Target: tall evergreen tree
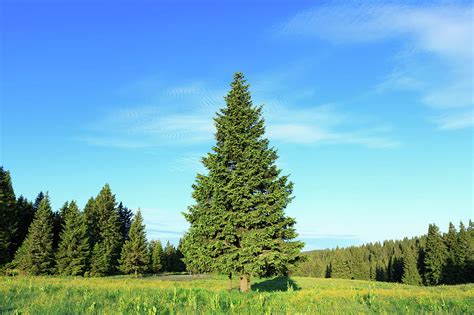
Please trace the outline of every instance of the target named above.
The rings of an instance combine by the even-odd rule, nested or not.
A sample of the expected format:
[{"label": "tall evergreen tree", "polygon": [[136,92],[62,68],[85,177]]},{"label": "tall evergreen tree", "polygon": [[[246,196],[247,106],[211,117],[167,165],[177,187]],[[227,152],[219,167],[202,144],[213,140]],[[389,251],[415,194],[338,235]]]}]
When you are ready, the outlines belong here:
[{"label": "tall evergreen tree", "polygon": [[9,172],[0,167],[0,266],[10,261],[14,253],[15,243],[14,237],[16,236],[18,225],[16,209],[16,200],[14,191],[12,186],[10,174]]},{"label": "tall evergreen tree", "polygon": [[176,249],[175,256],[175,271],[180,272],[186,271],[186,266],[184,262],[183,261],[184,256],[182,252],[183,243],[183,239],[181,238],[180,237],[179,243]]},{"label": "tall evergreen tree", "polygon": [[32,275],[38,275],[49,274],[53,272],[54,263],[53,242],[53,213],[51,209],[48,195],[45,196],[40,203],[34,219],[29,229],[27,237],[20,248],[19,248],[15,257],[14,265],[18,268]]},{"label": "tall evergreen tree", "polygon": [[123,238],[124,241],[128,239],[129,232],[133,215],[133,213],[131,210],[124,206],[122,202],[120,202],[117,208],[120,224],[120,230],[122,234]]},{"label": "tall evergreen tree", "polygon": [[64,221],[62,231],[60,235],[60,240],[56,257],[56,270],[61,275],[70,275],[72,276],[83,275],[86,270],[86,265],[90,249],[89,246],[85,217],[78,209],[76,202],[72,201],[68,206],[67,210],[64,214]]},{"label": "tall evergreen tree", "polygon": [[443,283],[452,284],[457,283],[457,271],[458,267],[456,264],[456,254],[458,246],[458,237],[457,232],[454,225],[450,221],[448,231],[449,232],[444,235],[444,239],[447,251],[446,264],[443,270]]},{"label": "tall evergreen tree", "polygon": [[162,271],[163,271],[163,259],[164,255],[162,245],[160,240],[154,240],[150,242],[150,246],[151,270],[152,273],[158,273]]},{"label": "tall evergreen tree", "polygon": [[33,205],[33,206],[36,212],[39,208],[39,206],[42,200],[45,198],[45,194],[41,191],[40,192],[37,196]]},{"label": "tall evergreen tree", "polygon": [[120,232],[120,224],[116,207],[115,195],[113,195],[108,184],[106,184],[96,198],[94,202],[94,208],[97,232],[98,234],[93,247],[91,259],[90,274],[96,276],[113,274],[117,270],[118,262],[120,255],[122,240],[122,235]]},{"label": "tall evergreen tree", "polygon": [[435,285],[440,284],[442,280],[443,270],[445,266],[446,262],[447,254],[446,246],[444,242],[441,234],[438,227],[434,224],[430,224],[429,226],[426,244],[424,263],[425,269],[425,280],[428,285]]},{"label": "tall evergreen tree", "polygon": [[176,250],[174,246],[168,241],[163,251],[163,271],[168,272],[172,272],[176,271]]},{"label": "tall evergreen tree", "polygon": [[13,252],[16,252],[23,242],[27,235],[29,227],[32,222],[34,218],[35,210],[32,203],[22,196],[17,199],[16,204],[17,228],[15,237],[13,241]]},{"label": "tall evergreen tree", "polygon": [[65,220],[65,216],[69,209],[69,202],[65,202],[61,208],[57,211],[53,213],[53,249],[56,251],[58,247],[60,238],[60,234],[61,234],[63,229]]},{"label": "tall evergreen tree", "polygon": [[348,257],[348,253],[344,252],[339,252],[331,263],[330,268],[330,277],[333,278],[349,279],[352,277],[351,272],[350,263]]},{"label": "tall evergreen tree", "polygon": [[98,217],[95,205],[95,199],[91,197],[92,198],[89,198],[84,208],[83,212],[87,226],[89,243],[90,244],[90,248],[93,249],[95,244],[98,241],[100,233],[98,226]]},{"label": "tall evergreen tree", "polygon": [[468,228],[467,229],[467,233],[469,241],[468,251],[466,257],[465,267],[464,274],[464,281],[462,282],[474,282],[474,222],[471,220],[469,220]]},{"label": "tall evergreen tree", "polygon": [[455,252],[456,277],[456,283],[461,283],[470,282],[468,278],[468,268],[470,243],[468,233],[463,223],[461,222],[459,227],[458,240],[458,245]]},{"label": "tall evergreen tree", "polygon": [[130,229],[128,239],[126,240],[122,250],[120,262],[120,269],[127,274],[134,274],[136,275],[145,273],[148,270],[150,257],[149,259],[148,245],[147,245],[145,228],[140,210],[138,210],[133,219]]},{"label": "tall evergreen tree", "polygon": [[419,273],[417,266],[417,258],[418,256],[415,250],[409,246],[405,250],[403,254],[403,274],[401,279],[402,283],[407,284],[414,285],[418,285],[422,284],[422,279]]},{"label": "tall evergreen tree", "polygon": [[230,273],[240,275],[242,291],[247,291],[250,286],[250,276],[266,275],[270,269],[275,274],[286,274],[289,266],[298,260],[303,243],[291,240],[297,236],[294,229],[295,219],[285,216],[284,210],[291,200],[293,185],[286,176],[280,176],[281,172],[275,164],[278,157],[275,149],[269,147],[269,141],[264,138],[264,121],[262,117],[262,107],[255,107],[252,103],[250,92],[242,73],[235,73],[229,94],[225,98],[227,106],[222,108],[215,119],[216,131],[215,135],[216,141],[213,151],[203,158],[203,163],[209,174],[198,174],[193,189],[194,206],[189,207],[185,216],[191,226],[183,244],[184,261],[189,265],[191,270],[199,270],[206,264],[206,268],[228,274]]}]

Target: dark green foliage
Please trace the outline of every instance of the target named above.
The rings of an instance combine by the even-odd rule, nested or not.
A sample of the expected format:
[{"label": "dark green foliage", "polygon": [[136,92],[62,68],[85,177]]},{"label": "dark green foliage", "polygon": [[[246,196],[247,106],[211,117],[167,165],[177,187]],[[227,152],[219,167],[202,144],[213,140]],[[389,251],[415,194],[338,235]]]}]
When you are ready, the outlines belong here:
[{"label": "dark green foliage", "polygon": [[22,245],[18,250],[13,265],[31,275],[38,275],[51,274],[53,271],[54,264],[53,241],[53,214],[50,206],[49,197],[46,195],[40,203],[34,219],[30,227],[26,238]]},{"label": "dark green foliage", "polygon": [[106,184],[96,198],[94,204],[94,220],[96,223],[96,229],[95,242],[92,253],[91,261],[90,274],[96,276],[112,274],[116,272],[120,255],[122,240],[122,235],[120,232],[120,224],[116,207],[115,197],[112,193],[108,184]]},{"label": "dark green foliage", "polygon": [[424,264],[425,266],[425,280],[428,285],[436,285],[441,283],[442,279],[443,271],[446,265],[447,255],[447,249],[440,232],[438,227],[434,224],[430,224],[429,226],[426,244]]},{"label": "dark green foliage", "polygon": [[410,246],[405,248],[403,255],[403,274],[401,280],[401,282],[405,284],[416,285],[422,285],[422,279],[419,273],[417,265],[417,258],[418,256],[415,249]]},{"label": "dark green foliage", "polygon": [[56,270],[59,275],[70,275],[72,276],[83,275],[86,270],[86,265],[90,251],[85,217],[79,210],[76,203],[73,201],[68,205],[68,209],[64,213],[64,221],[62,231],[60,235],[60,240],[56,256]]},{"label": "dark green foliage", "polygon": [[163,266],[164,254],[161,242],[160,240],[152,240],[150,243],[150,265],[151,263],[150,269],[152,273],[159,273],[163,271]]},{"label": "dark green foliage", "polygon": [[184,258],[184,256],[182,252],[183,241],[181,238],[179,241],[178,247],[176,248],[175,257],[175,271],[180,272],[186,271],[186,266],[183,260]]},{"label": "dark green foliage", "polygon": [[188,208],[188,212],[184,214],[191,226],[183,242],[184,260],[188,266],[189,270],[197,272],[216,271],[227,274],[231,273],[243,276],[247,280],[250,275],[286,274],[289,266],[297,261],[303,244],[297,241],[290,241],[297,236],[294,229],[295,219],[285,216],[284,211],[291,199],[293,185],[286,176],[281,176],[280,171],[275,164],[278,157],[275,149],[269,147],[269,141],[264,138],[264,121],[262,117],[262,107],[253,106],[248,86],[242,74],[236,73],[229,92],[225,99],[227,106],[221,109],[214,120],[216,127],[216,144],[208,155],[202,161],[209,174],[198,174],[193,189],[194,205]]},{"label": "dark green foliage", "polygon": [[13,240],[12,249],[13,252],[16,252],[23,242],[28,232],[29,227],[32,222],[34,218],[35,210],[32,203],[22,196],[20,196],[16,202],[16,217],[17,223],[16,234]]},{"label": "dark green foliage", "polygon": [[458,239],[458,244],[454,253],[456,269],[456,275],[455,277],[457,281],[455,282],[459,283],[468,280],[463,278],[466,273],[467,275],[467,268],[470,258],[472,259],[472,256],[470,257],[470,242],[469,235],[463,223],[461,221],[459,228]]},{"label": "dark green foliage", "polygon": [[149,255],[145,229],[140,210],[138,210],[131,224],[128,239],[126,240],[121,252],[120,267],[121,271],[127,274],[142,274],[148,271],[150,258]]},{"label": "dark green foliage", "polygon": [[[424,283],[432,285],[433,264],[424,264],[433,258],[433,239],[431,239],[427,249],[427,242],[428,236],[424,236],[394,241],[385,241],[381,243],[372,243],[360,246],[354,246],[346,248],[340,248],[329,250],[319,250],[305,253],[305,261],[301,262],[293,272],[294,275],[307,276],[359,279],[367,279],[381,281],[400,282],[414,284]],[[438,230],[435,243],[445,252],[445,263],[438,266],[437,270],[438,284],[454,284],[474,282],[473,276],[474,266],[473,259],[474,229],[471,222],[471,232],[461,223],[458,233],[451,223],[447,234],[442,237]],[[447,262],[449,257],[454,257],[452,267]]]},{"label": "dark green foliage", "polygon": [[168,272],[174,272],[176,268],[176,248],[168,241],[163,251],[163,271]]},{"label": "dark green foliage", "polygon": [[57,211],[53,213],[53,249],[56,251],[58,247],[60,238],[60,235],[64,226],[66,212],[68,211],[69,207],[69,203],[65,202],[61,208]]},{"label": "dark green foliage", "polygon": [[457,272],[458,267],[456,261],[456,256],[458,244],[458,236],[454,226],[450,221],[449,226],[448,233],[445,234],[443,238],[447,249],[446,264],[443,270],[443,283],[452,284],[456,283],[458,281]]},{"label": "dark green foliage", "polygon": [[120,224],[120,231],[122,235],[124,241],[128,239],[129,232],[133,215],[133,212],[122,204],[122,202],[120,202],[117,208]]},{"label": "dark green foliage", "polygon": [[86,223],[88,232],[88,237],[91,250],[94,247],[97,242],[99,238],[100,232],[98,225],[98,217],[95,205],[95,199],[91,197],[92,198],[89,198],[85,206],[83,211],[85,218]]},{"label": "dark green foliage", "polygon": [[467,230],[467,234],[469,242],[468,251],[466,257],[464,273],[463,282],[474,282],[474,222],[470,220],[469,219],[469,224]]},{"label": "dark green foliage", "polygon": [[330,277],[333,278],[349,279],[353,278],[351,274],[351,269],[350,262],[348,257],[349,253],[347,252],[341,252],[336,255],[336,256],[334,260],[331,264],[329,270],[330,268]]},{"label": "dark green foliage", "polygon": [[33,205],[34,209],[35,209],[35,211],[39,209],[39,206],[42,200],[45,198],[45,194],[41,191],[40,192],[37,196]]},{"label": "dark green foliage", "polygon": [[14,253],[16,246],[14,237],[17,235],[17,216],[16,200],[9,172],[0,167],[0,266],[10,261]]}]

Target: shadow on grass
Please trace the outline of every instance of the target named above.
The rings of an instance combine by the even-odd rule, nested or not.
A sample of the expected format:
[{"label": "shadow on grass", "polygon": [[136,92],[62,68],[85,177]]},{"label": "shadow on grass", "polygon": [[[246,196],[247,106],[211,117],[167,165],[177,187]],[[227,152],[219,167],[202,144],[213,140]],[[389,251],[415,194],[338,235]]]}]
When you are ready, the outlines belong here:
[{"label": "shadow on grass", "polygon": [[267,279],[252,285],[251,288],[253,291],[264,292],[287,291],[296,291],[301,289],[294,280],[288,277],[274,277],[276,278]]}]

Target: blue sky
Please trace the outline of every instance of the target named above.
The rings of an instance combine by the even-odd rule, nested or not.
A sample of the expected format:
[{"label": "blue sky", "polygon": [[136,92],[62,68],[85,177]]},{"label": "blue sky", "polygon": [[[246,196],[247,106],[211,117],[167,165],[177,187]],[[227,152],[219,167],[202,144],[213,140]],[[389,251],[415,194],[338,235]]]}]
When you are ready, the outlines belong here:
[{"label": "blue sky", "polygon": [[348,245],[425,233],[429,223],[435,222],[445,230],[448,223],[473,218],[473,8],[470,2],[365,2],[226,1],[222,2],[128,1],[5,1],[1,3],[1,129],[0,163],[12,173],[16,193],[33,199],[40,190],[49,191],[55,209],[67,200],[76,199],[81,206],[107,182],[120,200],[133,209],[142,208],[149,238],[176,241],[188,226],[181,214],[192,202],[191,189],[196,173],[203,170],[199,160],[213,145],[212,115],[221,107],[234,71],[244,72],[250,84],[255,104],[264,104],[268,138],[280,153],[279,165],[295,183],[295,199],[286,212],[297,219],[297,230],[309,249]]}]

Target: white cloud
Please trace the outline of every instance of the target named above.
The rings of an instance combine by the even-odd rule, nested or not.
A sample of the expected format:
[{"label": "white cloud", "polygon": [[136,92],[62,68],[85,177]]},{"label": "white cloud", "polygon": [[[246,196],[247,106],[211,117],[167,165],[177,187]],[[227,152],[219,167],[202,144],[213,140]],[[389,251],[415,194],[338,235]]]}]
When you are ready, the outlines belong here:
[{"label": "white cloud", "polygon": [[437,108],[443,109],[464,107],[468,107],[474,105],[474,98],[473,91],[474,87],[472,83],[472,79],[466,78],[465,79],[454,84],[434,90],[430,91],[423,97],[422,101],[428,105]]},{"label": "white cloud", "polygon": [[180,237],[187,229],[189,225],[183,216],[179,211],[168,211],[160,209],[145,208],[141,209],[145,224],[146,224],[148,237],[150,239],[175,239]]},{"label": "white cloud", "polygon": [[469,107],[474,109],[473,88],[473,73],[474,39],[473,6],[469,3],[453,3],[447,2],[415,4],[384,4],[369,2],[356,4],[352,3],[329,2],[314,8],[297,14],[281,26],[279,34],[285,36],[315,37],[342,45],[348,45],[357,42],[367,43],[392,39],[401,39],[404,44],[403,64],[393,71],[383,82],[376,86],[376,91],[383,92],[391,89],[416,91],[420,93],[420,102],[442,112],[438,114],[441,118],[432,120],[440,130],[460,129],[472,126],[468,115],[453,112],[453,108]]},{"label": "white cloud", "polygon": [[[111,110],[108,114],[91,125],[86,135],[76,138],[91,145],[130,149],[153,148],[163,146],[191,146],[213,141],[213,135],[215,131],[213,116],[224,104],[223,98],[226,93],[223,89],[211,89],[200,83],[172,88],[164,88],[163,102],[168,106],[138,106]],[[271,85],[265,84],[258,80],[252,87],[252,91],[256,90],[254,97],[254,104],[264,104],[264,114],[267,124],[267,135],[271,140],[302,145],[313,144],[353,144],[373,148],[392,148],[400,144],[387,136],[387,130],[383,130],[369,120],[339,110],[333,105],[320,105],[303,107],[298,105],[302,100],[311,100],[313,95],[312,90],[304,89],[305,93],[293,90],[289,91],[275,99],[275,89],[286,91],[278,86],[284,86],[284,75],[279,76],[283,79]],[[192,167],[196,169],[196,156],[191,159],[183,158],[176,163],[176,171]]]},{"label": "white cloud", "polygon": [[424,5],[382,4],[370,2],[357,4],[349,3],[328,2],[324,5],[299,13],[286,22],[280,29],[280,34],[291,36],[297,35],[314,36],[339,43],[358,42],[367,42],[400,36],[410,36],[413,42],[418,49],[446,56],[471,58],[473,50],[472,43],[472,5]]},{"label": "white cloud", "polygon": [[442,115],[432,119],[437,125],[440,130],[452,130],[461,129],[474,126],[474,110],[467,110],[469,111],[464,111]]}]

